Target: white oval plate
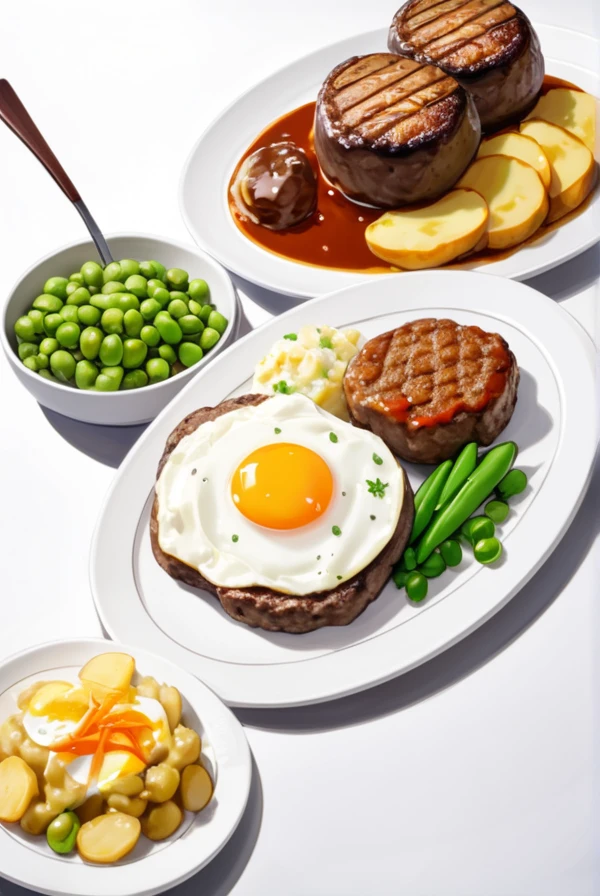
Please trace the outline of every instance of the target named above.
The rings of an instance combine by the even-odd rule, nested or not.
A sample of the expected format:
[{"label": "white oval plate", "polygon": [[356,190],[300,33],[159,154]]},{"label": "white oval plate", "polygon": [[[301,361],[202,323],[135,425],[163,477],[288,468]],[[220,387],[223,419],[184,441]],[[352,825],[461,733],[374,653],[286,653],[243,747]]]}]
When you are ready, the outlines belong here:
[{"label": "white oval plate", "polygon": [[[171,838],[154,844],[142,837],[133,851],[120,862],[105,866],[85,863],[77,854],[59,857],[48,847],[44,837],[26,835],[18,825],[0,824],[0,874],[11,881],[38,892],[59,896],[151,896],[164,891],[189,878],[212,860],[228,841],[241,819],[247,802],[251,780],[251,755],[242,727],[230,711],[208,687],[177,666],[137,648],[118,646],[135,658],[137,674],[153,676],[180,689],[183,700],[183,719],[202,736],[202,759],[216,782],[212,802],[199,814],[186,813],[182,825]],[[82,665],[93,656],[116,646],[106,640],[89,639],[58,642],[33,647],[0,663],[0,722],[16,711],[16,697],[27,685],[43,678],[65,678],[75,680]]]},{"label": "white oval plate", "polygon": [[[295,308],[237,342],[183,390],[140,438],[118,471],[99,518],[91,549],[91,585],[100,619],[113,638],[137,643],[175,661],[206,681],[227,703],[239,706],[288,706],[322,701],[361,690],[409,670],[466,636],[505,604],[551,553],[576,511],[589,478],[595,446],[594,418],[589,409],[595,386],[592,342],[576,321],[553,302],[525,285],[484,274],[437,271],[407,274],[400,280],[385,278],[354,286]],[[520,447],[519,466],[526,468],[531,482],[500,531],[506,554],[498,568],[485,568],[467,558],[459,568],[430,583],[430,596],[420,607],[410,606],[392,582],[351,626],[326,628],[304,635],[265,632],[239,624],[226,615],[215,598],[177,583],[158,566],[151,551],[148,527],[155,473],[167,436],[186,414],[201,406],[214,405],[229,396],[250,391],[253,368],[277,338],[306,324],[356,327],[368,338],[412,320],[430,316],[447,317],[501,333],[511,345],[522,371],[517,408],[501,439],[514,439]],[[428,468],[405,465],[413,486],[419,484]]]},{"label": "white oval plate", "polygon": [[[198,140],[184,166],[179,189],[180,208],[187,227],[196,242],[229,270],[251,282],[273,291],[296,297],[313,297],[371,279],[373,275],[331,270],[293,262],[262,249],[242,234],[231,218],[227,198],[228,184],[236,164],[247,147],[268,124],[286,112],[316,98],[321,82],[333,67],[349,57],[386,49],[387,28],[349,38],[319,50],[287,66],[253,87],[226,109]],[[597,216],[600,203],[600,190],[596,189],[595,195],[585,211],[553,232],[503,260],[494,263],[465,266],[466,270],[479,270],[519,280],[538,274],[572,258],[600,240]],[[598,68],[599,43],[586,35],[545,25],[536,25],[544,53],[548,73],[573,82],[596,96],[600,95]]]}]

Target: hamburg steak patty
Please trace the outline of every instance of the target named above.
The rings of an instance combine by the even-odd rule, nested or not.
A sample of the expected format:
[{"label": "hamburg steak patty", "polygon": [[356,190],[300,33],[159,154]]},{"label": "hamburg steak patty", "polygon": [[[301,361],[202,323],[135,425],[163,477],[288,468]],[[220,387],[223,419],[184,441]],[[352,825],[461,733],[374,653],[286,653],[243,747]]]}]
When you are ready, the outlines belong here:
[{"label": "hamburg steak patty", "polygon": [[544,79],[544,62],[538,38],[528,18],[516,7],[505,0],[409,0],[396,13],[389,32],[388,46],[391,51],[436,66],[459,81],[473,96],[484,131],[496,129],[526,114],[535,103]]},{"label": "hamburg steak patty", "polygon": [[421,319],[369,340],[350,363],[343,381],[352,422],[378,434],[394,453],[408,461],[434,464],[451,457],[467,442],[474,441],[485,446],[494,441],[510,420],[516,403],[519,373],[515,357],[502,337],[473,326],[463,326],[446,319]]},{"label": "hamburg steak patty", "polygon": [[[211,592],[218,598],[223,608],[233,619],[253,627],[296,634],[308,632],[324,626],[345,625],[353,621],[379,594],[390,576],[392,568],[402,555],[412,528],[414,513],[413,493],[404,473],[404,498],[397,526],[390,540],[377,557],[356,576],[332,590],[297,597],[264,587],[230,588],[216,586],[207,580],[195,569],[162,551],[158,538],[158,500],[155,496],[150,522],[150,533],[152,549],[157,562],[170,576],[196,588]],[[262,404],[269,396],[250,394],[227,400],[215,407],[201,408],[188,415],[169,436],[157,472],[158,478],[169,456],[183,437],[191,433],[204,423],[243,406]]]},{"label": "hamburg steak patty", "polygon": [[382,208],[392,208],[437,197],[453,186],[470,163],[478,148],[481,128],[473,100],[453,78],[445,75],[439,68],[387,53],[378,53],[351,58],[334,69],[326,79],[318,96],[315,119],[315,150],[324,175],[350,199]]}]

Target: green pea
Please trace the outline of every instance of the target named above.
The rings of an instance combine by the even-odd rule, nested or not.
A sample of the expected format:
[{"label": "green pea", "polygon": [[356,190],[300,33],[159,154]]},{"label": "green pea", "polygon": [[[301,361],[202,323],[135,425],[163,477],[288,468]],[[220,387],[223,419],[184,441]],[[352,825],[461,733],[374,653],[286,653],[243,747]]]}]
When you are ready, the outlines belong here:
[{"label": "green pea", "polygon": [[102,267],[96,262],[90,261],[83,264],[80,270],[84,283],[88,288],[91,286],[100,289],[104,283]]},{"label": "green pea", "polygon": [[69,281],[63,277],[51,277],[45,282],[43,289],[44,293],[55,296],[63,301],[67,298],[67,293],[66,289]]},{"label": "green pea", "polygon": [[39,369],[38,372],[39,376],[54,382],[58,382],[57,378],[55,377],[49,369]]},{"label": "green pea", "polygon": [[205,304],[209,299],[209,287],[207,283],[204,279],[194,279],[189,282],[188,293],[192,299],[201,305]]},{"label": "green pea", "polygon": [[454,539],[448,539],[439,546],[440,553],[445,562],[448,567],[456,567],[462,562],[462,549],[460,543]]},{"label": "green pea", "polygon": [[140,261],[139,272],[148,280],[152,279],[157,277],[157,269],[152,261]]},{"label": "green pea", "polygon": [[110,366],[102,368],[95,385],[96,390],[106,392],[111,392],[118,391],[122,381],[124,373],[123,367],[118,366]]},{"label": "green pea", "polygon": [[214,329],[207,326],[201,334],[200,345],[203,351],[208,351],[220,340],[220,334]]},{"label": "green pea", "polygon": [[178,358],[185,367],[191,367],[203,358],[203,351],[201,347],[191,343],[181,343],[178,350]]},{"label": "green pea", "polygon": [[407,595],[412,602],[421,602],[427,595],[428,587],[427,579],[421,572],[415,571],[406,577],[405,587]]},{"label": "green pea", "polygon": [[153,358],[160,358],[160,352],[158,347],[149,347],[148,352],[147,359]]},{"label": "green pea", "polygon": [[122,381],[121,389],[124,390],[139,388],[143,387],[148,384],[148,376],[144,370],[136,369],[137,370],[132,370],[126,373]]},{"label": "green pea", "polygon": [[62,813],[55,818],[50,824],[47,829],[46,834],[48,844],[56,853],[63,854],[68,854],[74,849],[78,832],[81,826],[80,820],[74,812],[69,810]]},{"label": "green pea", "polygon": [[120,365],[123,355],[123,344],[118,334],[111,334],[104,337],[100,348],[99,357],[105,367],[111,367]]},{"label": "green pea", "polygon": [[187,314],[178,319],[178,323],[184,335],[193,335],[203,332],[205,328],[201,320],[194,315]]},{"label": "green pea", "polygon": [[152,298],[149,298],[141,302],[139,310],[144,320],[149,321],[153,320],[161,309],[159,302]]},{"label": "green pea", "polygon": [[128,293],[132,294],[139,298],[145,299],[148,295],[147,286],[148,281],[145,277],[139,274],[132,274],[125,282],[125,287]]},{"label": "green pea", "polygon": [[63,349],[59,349],[50,356],[50,367],[53,374],[62,382],[69,382],[74,376],[76,364],[75,360],[69,352]]},{"label": "green pea", "polygon": [[177,362],[177,355],[172,346],[165,344],[158,347],[158,356],[164,359],[171,366]]},{"label": "green pea", "polygon": [[91,285],[88,285],[87,287],[89,291],[92,296],[98,294],[100,291],[99,287]]},{"label": "green pea", "polygon": [[123,343],[123,349],[122,366],[127,369],[139,367],[145,361],[148,349],[147,345],[140,339],[130,338],[132,339],[125,339]]},{"label": "green pea", "polygon": [[419,566],[419,571],[428,578],[435,578],[441,575],[446,569],[446,563],[441,554],[435,551]]},{"label": "green pea", "polygon": [[104,334],[102,330],[93,326],[90,326],[82,331],[80,338],[80,348],[85,359],[90,360],[94,360],[98,357],[101,345],[104,338]]},{"label": "green pea", "polygon": [[138,275],[140,270],[140,265],[135,259],[124,259],[119,262],[124,283],[129,277]]},{"label": "green pea", "polygon": [[64,321],[60,314],[56,313],[48,313],[44,319],[44,331],[47,336],[54,336],[58,328]]},{"label": "green pea", "polygon": [[502,546],[499,540],[494,537],[480,539],[474,546],[474,556],[477,561],[483,564],[487,564],[492,563],[499,559],[502,553]]},{"label": "green pea", "polygon": [[172,345],[178,344],[182,338],[182,331],[177,322],[171,318],[168,312],[160,311],[154,319],[154,323],[163,341]]},{"label": "green pea", "polygon": [[67,305],[72,305],[81,306],[89,304],[91,296],[90,292],[87,288],[78,286],[73,292],[71,292],[67,300]]},{"label": "green pea", "polygon": [[38,335],[42,334],[44,331],[43,327],[44,315],[42,311],[36,309],[32,309],[27,313],[27,317],[33,322],[34,326],[35,334]]},{"label": "green pea", "polygon": [[37,364],[38,370],[48,368],[49,364],[49,357],[42,353],[38,353],[35,357]]},{"label": "green pea", "polygon": [[80,306],[77,308],[78,316],[78,322],[84,326],[93,326],[97,324],[101,317],[101,310],[89,304]]},{"label": "green pea", "polygon": [[482,539],[494,537],[495,531],[495,526],[492,520],[486,516],[479,516],[468,519],[460,528],[460,534],[472,545]]},{"label": "green pea", "polygon": [[393,580],[397,588],[401,589],[405,587],[406,583],[409,573],[402,569],[394,570],[393,576]]},{"label": "green pea", "polygon": [[110,295],[114,293],[123,292],[124,287],[120,281],[114,280],[109,280],[104,283],[101,290],[102,294],[106,295]]},{"label": "green pea", "polygon": [[209,327],[217,331],[221,336],[225,331],[229,321],[218,311],[214,310],[209,315],[207,323]]},{"label": "green pea", "polygon": [[136,296],[130,293],[123,293],[119,295],[118,308],[124,313],[129,310],[139,310],[140,302]]},{"label": "green pea", "polygon": [[124,315],[123,321],[125,332],[129,337],[134,338],[139,337],[144,325],[143,317],[139,311],[131,308],[130,310],[126,311]]},{"label": "green pea", "polygon": [[76,362],[83,360],[84,356],[80,349],[75,349],[71,348],[70,351]]},{"label": "green pea", "polygon": [[56,329],[56,338],[61,346],[68,348],[73,348],[78,344],[81,330],[77,324],[72,322],[64,322]]},{"label": "green pea", "polygon": [[502,501],[492,500],[485,505],[484,511],[485,515],[491,519],[494,523],[499,524],[505,521],[509,513],[509,508],[508,504]]},{"label": "green pea", "polygon": [[85,285],[84,284],[84,280],[81,272],[75,272],[70,275],[69,280],[70,282],[74,282],[81,286]]},{"label": "green pea", "polygon": [[166,283],[166,267],[161,263],[154,259],[153,258],[152,263],[156,272],[155,277]]},{"label": "green pea", "polygon": [[24,341],[31,342],[36,334],[35,326],[33,321],[26,315],[21,317],[15,322],[14,329],[16,335]]},{"label": "green pea", "polygon": [[162,280],[154,278],[147,279],[147,289],[148,297],[152,298],[156,290],[165,288],[165,284]]},{"label": "green pea", "polygon": [[63,304],[62,300],[55,296],[43,294],[39,296],[33,301],[32,306],[33,308],[45,313],[56,313],[62,308]]},{"label": "green pea", "polygon": [[170,371],[169,363],[160,357],[151,359],[146,362],[146,371],[151,385],[165,380],[169,377]]},{"label": "green pea", "polygon": [[203,306],[193,299],[190,299],[188,305],[190,313],[195,314],[193,315],[199,316],[202,310]]},{"label": "green pea", "polygon": [[69,280],[67,284],[66,289],[67,300],[70,295],[79,288],[79,285]]},{"label": "green pea", "polygon": [[188,308],[186,304],[179,299],[172,299],[167,307],[168,312],[174,319],[178,319],[188,315]]},{"label": "green pea", "polygon": [[186,292],[188,284],[188,273],[182,269],[178,268],[170,268],[166,273],[167,282],[172,288],[179,289]]},{"label": "green pea", "polygon": [[24,359],[23,363],[25,367],[33,372],[37,372],[39,368],[37,360],[37,356],[31,355]]},{"label": "green pea", "polygon": [[123,325],[124,313],[119,308],[107,309],[102,315],[101,320],[101,326],[106,334],[122,334],[124,329]]},{"label": "green pea", "polygon": [[34,343],[28,342],[22,342],[17,349],[19,358],[23,361],[28,357],[34,356],[38,354],[38,345]]},{"label": "green pea", "polygon": [[142,329],[140,333],[140,337],[148,346],[153,347],[158,345],[160,341],[160,335],[158,331],[155,326],[146,325]]},{"label": "green pea", "polygon": [[64,305],[59,313],[64,322],[77,323],[79,318],[78,315],[78,310],[77,306],[73,305]]},{"label": "green pea", "polygon": [[177,300],[181,300],[185,304],[187,309],[189,302],[189,297],[186,292],[184,292],[177,290],[170,290],[170,297],[171,301]]},{"label": "green pea", "polygon": [[506,501],[510,498],[523,492],[527,486],[528,482],[526,474],[520,469],[513,469],[502,479],[496,488],[496,491],[499,498]]},{"label": "green pea", "polygon": [[166,308],[171,300],[171,295],[167,289],[163,287],[164,288],[155,289],[153,295],[153,299],[160,303],[161,308]]},{"label": "green pea", "polygon": [[47,337],[42,340],[39,346],[39,351],[45,355],[49,356],[55,351],[59,348],[59,343],[55,338],[51,337]]},{"label": "green pea", "polygon": [[99,373],[98,369],[95,364],[88,360],[81,360],[76,364],[75,373],[75,380],[76,384],[79,389],[93,389]]},{"label": "green pea", "polygon": [[199,315],[198,315],[205,325],[208,323],[208,319],[211,313],[214,309],[213,305],[207,304],[202,306]]},{"label": "green pea", "polygon": [[[182,338],[182,342],[192,343],[200,346],[201,334],[203,330],[195,334],[184,334]],[[202,324],[203,329],[204,328]]]},{"label": "green pea", "polygon": [[408,571],[413,571],[416,567],[416,557],[414,549],[408,546],[405,551],[402,558],[404,568]]},{"label": "green pea", "polygon": [[120,264],[117,262],[111,262],[104,268],[103,275],[103,281],[104,285],[110,282],[114,282],[118,281],[122,283],[125,279]]},{"label": "green pea", "polygon": [[103,312],[110,308],[118,308],[122,294],[123,293],[115,293],[108,295],[103,294],[91,295],[90,304]]}]

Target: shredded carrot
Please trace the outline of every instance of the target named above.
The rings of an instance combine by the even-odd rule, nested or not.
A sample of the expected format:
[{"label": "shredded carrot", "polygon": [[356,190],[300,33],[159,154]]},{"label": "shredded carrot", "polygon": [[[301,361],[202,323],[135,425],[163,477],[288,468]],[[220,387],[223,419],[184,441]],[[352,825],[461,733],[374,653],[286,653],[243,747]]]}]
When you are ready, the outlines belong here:
[{"label": "shredded carrot", "polygon": [[100,734],[99,742],[93,757],[87,784],[88,789],[97,782],[103,763],[105,754],[104,747],[110,733],[106,730]]}]

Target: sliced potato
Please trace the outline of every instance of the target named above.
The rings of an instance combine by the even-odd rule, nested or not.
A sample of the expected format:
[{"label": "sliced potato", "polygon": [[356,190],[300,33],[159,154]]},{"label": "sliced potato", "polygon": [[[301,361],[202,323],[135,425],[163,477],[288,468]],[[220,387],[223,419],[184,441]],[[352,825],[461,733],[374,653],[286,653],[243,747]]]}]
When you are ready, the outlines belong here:
[{"label": "sliced potato", "polygon": [[107,864],[115,862],[127,855],[137,844],[141,831],[141,825],[139,820],[131,815],[116,812],[98,816],[82,825],[77,836],[77,847],[80,855],[86,861],[98,864]]},{"label": "sliced potato", "polygon": [[83,684],[88,687],[97,699],[101,700],[110,693],[124,693],[129,689],[135,668],[135,661],[131,656],[121,653],[105,653],[92,658],[80,671],[79,677]]},{"label": "sliced potato", "polygon": [[550,201],[549,222],[556,220],[580,205],[588,195],[593,187],[596,174],[596,168],[593,155],[585,144],[578,138],[560,126],[537,119],[530,119],[521,123],[520,128],[521,132],[534,138],[542,147],[551,165],[552,178],[549,190]]},{"label": "sliced potato", "polygon": [[201,811],[208,803],[212,797],[213,789],[212,781],[208,773],[205,768],[199,765],[190,765],[185,768],[182,773],[180,791],[182,803],[186,811],[197,812]]},{"label": "sliced potato", "polygon": [[481,142],[477,156],[479,158],[498,154],[519,159],[530,165],[537,171],[546,189],[551,185],[551,168],[547,158],[540,145],[532,138],[516,132],[508,132],[486,138]]},{"label": "sliced potato", "polygon": [[491,155],[477,160],[469,167],[458,184],[476,191],[485,199],[489,209],[488,234],[488,246],[493,249],[505,249],[521,243],[533,234],[545,220],[549,207],[548,196],[538,173],[529,165],[518,159],[500,155]]},{"label": "sliced potato", "polygon": [[9,756],[0,763],[0,822],[18,822],[24,815],[32,799],[39,794],[37,778],[34,772],[20,756]]},{"label": "sliced potato", "polygon": [[540,98],[537,104],[527,118],[541,119],[560,126],[581,139],[590,151],[594,152],[595,142],[596,98],[589,94],[565,88],[554,88]]},{"label": "sliced potato", "polygon": [[180,723],[182,711],[182,700],[180,692],[177,688],[163,684],[159,690],[159,700],[163,707],[167,716],[168,721],[171,733]]},{"label": "sliced potato", "polygon": [[488,212],[486,203],[479,194],[467,189],[455,189],[437,201],[419,208],[387,212],[366,228],[365,234],[368,246],[373,253],[386,261],[405,269],[414,270],[441,266],[473,250],[480,242],[486,231]]}]

